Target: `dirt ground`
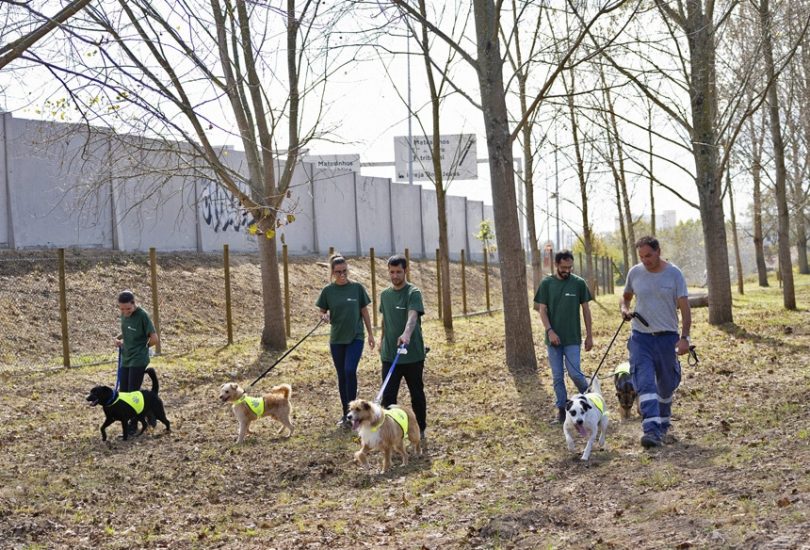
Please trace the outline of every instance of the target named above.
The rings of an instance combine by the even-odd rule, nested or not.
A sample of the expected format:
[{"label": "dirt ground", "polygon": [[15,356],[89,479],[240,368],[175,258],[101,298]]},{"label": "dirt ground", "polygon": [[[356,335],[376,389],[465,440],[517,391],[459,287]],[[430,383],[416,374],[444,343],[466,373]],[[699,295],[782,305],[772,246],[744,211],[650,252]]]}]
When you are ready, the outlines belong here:
[{"label": "dirt ground", "polygon": [[[246,257],[233,262],[238,344],[226,348],[220,310],[222,277],[215,260],[179,256],[159,259],[165,354],[154,361],[173,431],[156,430],[124,443],[117,425],[107,429],[113,439],[103,444],[98,430],[103,414],[83,400],[92,385],[115,382],[108,342],[115,329],[115,290],[132,286],[151,309],[143,258],[71,261],[69,272],[71,303],[71,348],[86,366],[60,369],[58,311],[53,304],[52,270],[34,261],[0,262],[0,380],[4,389],[0,412],[0,548],[807,548],[810,529],[810,429],[806,395],[810,384],[810,316],[807,310],[783,312],[778,289],[747,289],[747,295],[735,298],[735,325],[710,327],[704,309],[695,310],[694,338],[701,363],[683,366],[683,380],[675,400],[673,430],[679,441],[660,449],[645,452],[639,445],[639,418],[620,421],[610,379],[602,382],[612,420],[606,451],[596,451],[587,465],[566,450],[560,427],[549,425],[554,402],[539,329],[535,335],[539,368],[512,372],[504,365],[502,316],[498,313],[455,320],[454,338],[450,342],[436,317],[429,261],[412,278],[426,290],[426,339],[432,348],[426,366],[429,424],[427,454],[382,476],[349,463],[358,445],[356,436],[334,426],[340,408],[325,333],[315,333],[257,385],[261,390],[283,381],[293,385],[295,436],[280,439],[271,420],[262,419],[245,445],[235,445],[236,421],[216,400],[218,385],[230,380],[248,384],[279,355],[256,352],[258,268]],[[310,307],[327,276],[313,259],[296,261],[292,269],[296,300],[292,343],[308,331],[314,320]],[[614,296],[605,296],[593,306],[597,345],[583,359],[586,372],[593,372],[620,322]],[[372,398],[380,386],[376,356],[367,352],[360,364],[360,396]],[[607,374],[625,357],[626,326],[608,355],[602,373]],[[799,304],[810,302],[810,276],[797,278]],[[360,259],[351,266],[362,281]],[[401,389],[401,402],[408,403],[407,389]]]}]

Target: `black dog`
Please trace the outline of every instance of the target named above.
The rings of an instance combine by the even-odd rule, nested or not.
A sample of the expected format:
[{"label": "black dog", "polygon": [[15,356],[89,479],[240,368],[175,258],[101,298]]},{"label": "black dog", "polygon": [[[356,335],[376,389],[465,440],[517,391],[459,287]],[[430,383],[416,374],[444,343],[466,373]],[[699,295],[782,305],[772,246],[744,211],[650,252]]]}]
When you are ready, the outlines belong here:
[{"label": "black dog", "polygon": [[141,412],[137,413],[135,409],[123,399],[111,388],[107,386],[97,386],[91,389],[86,399],[91,406],[102,405],[106,416],[105,422],[101,426],[102,441],[107,441],[106,428],[117,421],[121,421],[123,432],[123,439],[128,440],[128,425],[133,418],[142,425],[139,435],[146,431],[147,421],[154,427],[159,419],[166,426],[166,430],[170,432],[170,423],[166,417],[163,403],[158,396],[159,386],[157,377],[154,369],[150,367],[145,370],[152,382],[152,389],[138,392],[127,392],[134,395],[135,400],[142,399],[143,405]]},{"label": "black dog", "polygon": [[616,391],[616,395],[621,408],[621,415],[622,419],[628,419],[633,405],[637,398],[637,393],[633,385],[630,373],[630,367],[629,363],[625,362],[617,366],[614,372],[614,384]]}]

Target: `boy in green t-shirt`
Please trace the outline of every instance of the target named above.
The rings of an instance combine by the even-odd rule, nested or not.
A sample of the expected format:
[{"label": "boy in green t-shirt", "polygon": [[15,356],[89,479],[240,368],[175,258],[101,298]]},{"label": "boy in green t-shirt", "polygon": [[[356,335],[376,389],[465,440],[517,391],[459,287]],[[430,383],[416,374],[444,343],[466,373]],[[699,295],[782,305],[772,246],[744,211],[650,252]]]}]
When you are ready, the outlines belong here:
[{"label": "boy in green t-shirt", "polygon": [[542,281],[534,298],[535,306],[545,330],[545,339],[552,376],[558,414],[553,423],[563,423],[565,419],[565,405],[567,398],[563,366],[564,362],[569,376],[581,393],[587,389],[588,383],[580,368],[580,347],[582,341],[579,311],[581,306],[586,329],[585,350],[589,351],[593,345],[591,326],[591,315],[588,302],[593,299],[585,281],[572,273],[573,261],[573,254],[566,249],[557,253],[555,257],[555,274],[547,277]]}]

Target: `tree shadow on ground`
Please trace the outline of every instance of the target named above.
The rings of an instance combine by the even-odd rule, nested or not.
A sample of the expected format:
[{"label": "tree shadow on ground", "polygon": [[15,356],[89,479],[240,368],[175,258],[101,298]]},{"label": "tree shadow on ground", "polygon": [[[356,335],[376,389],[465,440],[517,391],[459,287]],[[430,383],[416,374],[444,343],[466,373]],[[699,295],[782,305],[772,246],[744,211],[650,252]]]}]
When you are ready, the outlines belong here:
[{"label": "tree shadow on ground", "polygon": [[519,401],[519,406],[522,411],[535,425],[543,423],[547,420],[545,417],[548,413],[547,395],[543,388],[543,384],[540,378],[539,368],[535,367],[508,368],[513,378]]},{"label": "tree shadow on ground", "polygon": [[744,327],[731,323],[726,323],[717,327],[722,331],[733,337],[749,341],[758,344],[763,344],[778,347],[786,347],[797,351],[801,351],[805,352],[810,351],[810,346],[803,344],[796,344],[782,339],[778,339],[773,337],[751,332]]}]

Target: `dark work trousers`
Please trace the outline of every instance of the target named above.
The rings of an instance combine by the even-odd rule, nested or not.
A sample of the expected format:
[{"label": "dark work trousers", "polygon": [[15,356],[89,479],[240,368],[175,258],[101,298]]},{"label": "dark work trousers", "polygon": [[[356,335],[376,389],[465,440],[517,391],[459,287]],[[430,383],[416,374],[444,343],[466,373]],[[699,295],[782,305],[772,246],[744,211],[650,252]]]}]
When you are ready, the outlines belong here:
[{"label": "dark work trousers", "polygon": [[[406,381],[411,397],[411,405],[421,431],[426,430],[426,400],[424,391],[423,380],[424,360],[415,363],[403,364],[398,362],[384,391],[382,399],[382,406],[386,407],[397,403],[397,397],[402,377]],[[384,362],[382,364],[382,379],[384,380],[391,366],[391,362]]]},{"label": "dark work trousers", "polygon": [[140,367],[125,367],[121,369],[121,377],[119,391],[124,392],[140,391],[142,383],[144,378],[146,366]]}]

